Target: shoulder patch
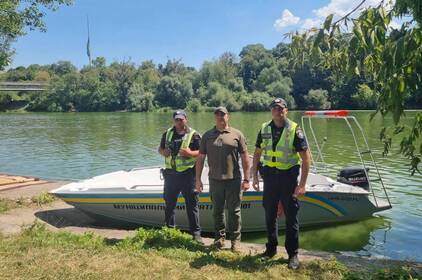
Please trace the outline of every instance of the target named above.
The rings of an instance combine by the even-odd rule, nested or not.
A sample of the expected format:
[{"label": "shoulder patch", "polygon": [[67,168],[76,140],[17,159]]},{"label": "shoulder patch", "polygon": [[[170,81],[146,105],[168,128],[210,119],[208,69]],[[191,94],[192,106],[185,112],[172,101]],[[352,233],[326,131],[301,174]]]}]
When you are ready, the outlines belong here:
[{"label": "shoulder patch", "polygon": [[304,134],[302,130],[301,129],[297,129],[296,132],[296,136],[300,139],[304,139]]}]

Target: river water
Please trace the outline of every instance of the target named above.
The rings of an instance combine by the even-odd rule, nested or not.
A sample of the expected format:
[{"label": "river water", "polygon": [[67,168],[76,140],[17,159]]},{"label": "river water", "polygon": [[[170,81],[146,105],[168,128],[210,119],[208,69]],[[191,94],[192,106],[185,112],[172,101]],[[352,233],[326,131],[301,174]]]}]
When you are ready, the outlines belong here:
[{"label": "river water", "polygon": [[[141,166],[161,165],[163,160],[157,152],[161,135],[171,124],[171,113],[0,113],[0,173],[21,174],[53,179],[82,179],[109,172]],[[353,255],[375,256],[395,259],[422,260],[422,175],[410,176],[406,159],[398,154],[399,139],[396,140],[392,153],[385,157],[381,156],[383,148],[379,140],[380,127],[391,123],[391,118],[382,119],[379,115],[370,122],[370,112],[351,112],[359,121],[365,132],[391,199],[393,208],[377,214],[373,217],[359,222],[315,228],[303,229],[300,234],[300,246],[305,249],[335,251]],[[335,120],[315,120],[312,124],[320,144],[324,143],[323,151],[327,169],[326,173],[335,178],[336,173],[340,168],[358,163],[358,159],[353,140],[345,125]],[[248,141],[249,152],[253,153],[255,140],[260,124],[270,118],[270,113],[232,113],[230,117],[230,125],[243,131]],[[202,133],[213,126],[213,113],[190,113],[189,124]],[[243,234],[243,239],[250,242],[265,243],[265,233]],[[297,122],[301,121],[302,112],[290,112],[289,117]],[[407,112],[404,121],[410,124],[415,112]],[[280,244],[285,240],[281,230],[280,235]],[[321,141],[325,136],[327,141]]]}]

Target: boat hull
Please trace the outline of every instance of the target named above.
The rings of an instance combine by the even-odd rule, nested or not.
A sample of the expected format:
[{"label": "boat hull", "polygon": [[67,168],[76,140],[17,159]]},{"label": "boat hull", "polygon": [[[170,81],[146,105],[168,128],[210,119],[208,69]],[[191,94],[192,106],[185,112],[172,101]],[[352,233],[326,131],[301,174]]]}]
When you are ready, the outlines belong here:
[{"label": "boat hull", "polygon": [[[121,222],[154,227],[160,227],[164,225],[164,215],[165,205],[161,193],[138,193],[134,194],[116,193],[109,194],[101,193],[72,193],[54,193],[59,198],[88,214],[99,218],[109,219]],[[301,226],[310,226],[359,220],[376,212],[390,208],[387,204],[377,206],[369,199],[368,194],[361,193],[357,194],[325,192],[308,192],[299,198],[300,203],[299,220]],[[262,192],[248,191],[243,194],[241,206],[243,232],[257,232],[266,230],[264,209],[262,205]],[[213,213],[213,207],[208,193],[201,193],[199,198],[200,222],[203,232],[214,232]],[[188,230],[189,228],[184,199],[179,197],[175,212],[177,228]],[[284,214],[278,220],[279,229],[285,228]]]}]

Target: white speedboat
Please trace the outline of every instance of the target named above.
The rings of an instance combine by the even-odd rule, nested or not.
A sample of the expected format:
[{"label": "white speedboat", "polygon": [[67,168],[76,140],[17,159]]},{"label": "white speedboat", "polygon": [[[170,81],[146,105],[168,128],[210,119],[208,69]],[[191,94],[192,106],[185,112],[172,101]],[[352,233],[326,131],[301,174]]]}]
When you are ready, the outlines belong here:
[{"label": "white speedboat", "polygon": [[[67,203],[96,218],[154,227],[160,227],[164,225],[164,218],[163,181],[159,167],[150,167],[146,168],[136,168],[129,171],[119,171],[68,184],[50,192]],[[382,187],[375,187],[370,176],[368,167],[362,157],[362,166],[340,170],[337,180],[315,173],[310,173],[307,181],[306,194],[299,198],[300,202],[299,221],[302,226],[317,225],[359,220],[370,216],[374,213],[391,208],[391,204],[377,169],[378,176],[375,181]],[[265,231],[265,219],[261,191],[248,190],[244,192],[241,205],[242,210],[242,232]],[[204,167],[203,177],[204,191],[199,195],[200,224],[204,232],[210,232],[214,230],[212,214],[212,206],[209,195],[208,172]],[[176,222],[178,227],[182,229],[189,229],[185,208],[184,199],[180,195],[176,209]],[[309,118],[340,118],[347,122],[356,120],[352,117],[340,113],[336,114],[332,111],[325,112],[307,112],[302,120]],[[284,228],[284,216],[280,216],[279,228]],[[317,143],[317,152],[321,150]],[[365,154],[370,154],[369,147]],[[381,199],[379,194],[384,194]]]}]

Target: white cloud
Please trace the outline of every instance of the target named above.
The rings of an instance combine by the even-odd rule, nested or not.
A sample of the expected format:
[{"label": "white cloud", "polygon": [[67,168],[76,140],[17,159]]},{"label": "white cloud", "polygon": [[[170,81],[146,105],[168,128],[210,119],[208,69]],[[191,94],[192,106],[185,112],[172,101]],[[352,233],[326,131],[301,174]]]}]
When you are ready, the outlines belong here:
[{"label": "white cloud", "polygon": [[[289,10],[285,9],[282,13],[281,17],[275,21],[274,26],[277,31],[281,31],[283,29],[288,26],[300,24],[300,30],[306,30],[315,27],[321,27],[322,24],[327,16],[334,13],[334,21],[339,19],[347,14],[357,7],[363,0],[331,0],[328,4],[320,8],[316,9],[312,11],[313,16],[305,19],[301,19],[293,15]],[[366,0],[351,16],[352,18],[357,16],[365,9],[369,7],[375,7],[379,5],[383,0]],[[388,0],[383,3],[388,11],[394,4],[395,0]],[[396,28],[400,23],[395,22],[391,21],[390,26]]]},{"label": "white cloud", "polygon": [[306,30],[309,29],[316,27],[317,29],[322,24],[322,20],[320,19],[316,19],[308,18],[304,20],[302,25],[301,28],[302,29]]},{"label": "white cloud", "polygon": [[[331,0],[327,5],[313,11],[314,17],[306,18],[308,19],[303,20],[301,28],[304,29],[308,29],[312,27],[319,27],[328,15],[334,14],[334,20],[338,19],[344,16],[350,12],[360,4],[363,0]],[[358,9],[350,16],[356,16],[364,9],[371,6],[374,7],[378,6],[381,2],[381,0],[366,0],[359,9]]]},{"label": "white cloud", "polygon": [[288,26],[294,25],[300,22],[300,18],[295,16],[287,9],[285,9],[282,13],[281,17],[275,21],[274,25],[273,25],[277,31],[281,31],[283,29]]},{"label": "white cloud", "polygon": [[[332,0],[329,4],[323,7],[313,11],[313,12],[317,17],[324,18],[331,14],[333,14],[338,17],[341,17],[352,11],[356,7],[360,4],[361,0]],[[361,7],[354,12],[358,14],[361,10],[370,6],[374,7],[380,4],[382,0],[366,0]]]}]

